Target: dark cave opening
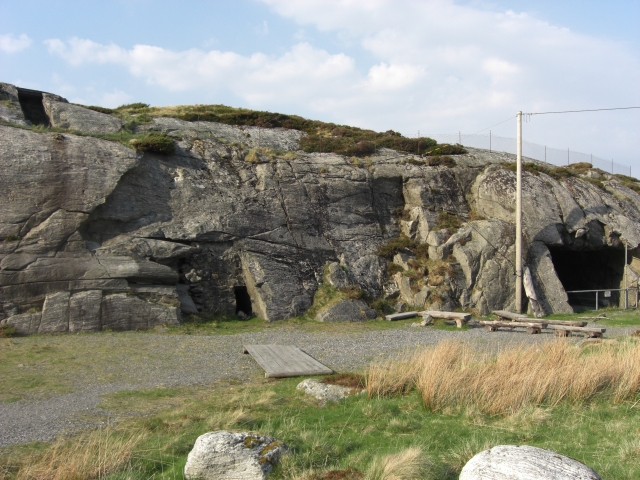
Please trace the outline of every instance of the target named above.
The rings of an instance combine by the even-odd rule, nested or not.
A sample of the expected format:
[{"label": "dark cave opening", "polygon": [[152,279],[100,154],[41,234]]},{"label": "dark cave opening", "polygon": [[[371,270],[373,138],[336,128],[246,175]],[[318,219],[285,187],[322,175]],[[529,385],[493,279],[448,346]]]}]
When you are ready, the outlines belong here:
[{"label": "dark cave opening", "polygon": [[[550,248],[551,258],[558,277],[566,292],[580,290],[620,289],[624,276],[624,262],[625,254],[624,250],[613,248],[608,248],[596,250],[571,250],[559,248]],[[568,293],[569,302],[572,307],[580,309],[581,307],[596,308],[596,293],[592,292],[586,293]],[[610,291],[598,293],[598,307],[619,305],[620,292]]]},{"label": "dark cave opening", "polygon": [[234,292],[236,303],[236,315],[241,311],[247,315],[247,316],[251,316],[253,314],[252,309],[251,299],[246,286],[234,286]]},{"label": "dark cave opening", "polygon": [[21,88],[17,88],[19,102],[25,117],[29,121],[34,125],[50,126],[50,121],[43,104],[43,93],[39,91]]}]

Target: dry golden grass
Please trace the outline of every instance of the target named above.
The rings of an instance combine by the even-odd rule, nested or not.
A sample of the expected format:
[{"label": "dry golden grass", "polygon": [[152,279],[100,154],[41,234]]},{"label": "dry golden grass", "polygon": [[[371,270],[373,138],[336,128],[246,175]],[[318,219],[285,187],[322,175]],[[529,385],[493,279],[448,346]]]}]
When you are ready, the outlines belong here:
[{"label": "dry golden grass", "polygon": [[417,389],[425,406],[433,412],[451,408],[472,408],[484,413],[510,415],[530,405],[555,405],[563,401],[578,402],[588,400],[600,395],[607,395],[615,404],[632,397],[640,390],[640,343],[632,338],[627,341],[602,344],[598,349],[582,350],[567,342],[560,340],[539,346],[520,346],[492,355],[478,351],[461,342],[446,341],[404,359],[373,365],[367,374],[367,388],[369,396],[385,396],[407,392],[413,388]]},{"label": "dry golden grass", "polygon": [[126,470],[132,458],[134,450],[145,439],[145,433],[141,432],[134,433],[125,437],[120,434],[116,434],[108,427],[83,434],[72,442],[67,440],[59,440],[50,448],[43,453],[36,453],[20,459],[20,464],[15,475],[15,480],[79,480],[101,478],[113,472]]},{"label": "dry golden grass", "polygon": [[365,476],[365,480],[405,480],[422,479],[429,465],[428,459],[424,455],[421,449],[417,447],[412,447],[395,454],[374,457]]}]

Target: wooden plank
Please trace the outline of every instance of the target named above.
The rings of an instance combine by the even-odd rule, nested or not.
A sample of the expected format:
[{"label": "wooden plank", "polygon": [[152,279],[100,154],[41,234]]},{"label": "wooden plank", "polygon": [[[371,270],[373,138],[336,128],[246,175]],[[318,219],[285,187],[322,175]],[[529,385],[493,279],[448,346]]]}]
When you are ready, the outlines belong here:
[{"label": "wooden plank", "polygon": [[546,324],[543,322],[526,322],[518,321],[520,322],[504,321],[480,321],[479,324],[485,326],[486,329],[490,331],[497,331],[498,328],[507,328],[511,329],[518,328],[525,328],[528,334],[539,334],[543,328],[546,328]]},{"label": "wooden plank", "polygon": [[391,321],[406,319],[411,318],[418,316],[418,312],[412,311],[410,312],[405,312],[387,315],[385,317],[386,320]]},{"label": "wooden plank", "polygon": [[[561,325],[575,327],[583,327],[587,325],[587,322],[581,321],[576,321],[554,320],[548,320],[546,319],[542,322],[551,325]],[[519,318],[514,318],[513,321],[516,322],[531,322],[531,321],[535,322],[537,320],[527,317],[521,317]]]},{"label": "wooden plank", "polygon": [[438,318],[452,320],[461,320],[466,322],[471,319],[471,314],[465,313],[454,312],[440,311],[423,311],[419,313],[424,316],[425,315],[430,315],[434,318]]},{"label": "wooden plank", "polygon": [[265,371],[265,378],[277,378],[312,375],[327,375],[333,373],[333,371],[310,356],[297,347],[293,346],[277,345],[247,345],[243,347],[243,353],[251,355],[254,359]]},{"label": "wooden plank", "polygon": [[594,327],[577,327],[558,325],[550,325],[549,328],[555,331],[556,336],[569,336],[570,333],[582,333],[586,336],[590,338],[601,338],[603,334],[606,330],[606,328]]},{"label": "wooden plank", "polygon": [[512,320],[514,320],[524,318],[529,318],[525,315],[510,312],[508,311],[498,310],[496,311],[492,311],[493,314],[501,318]]}]

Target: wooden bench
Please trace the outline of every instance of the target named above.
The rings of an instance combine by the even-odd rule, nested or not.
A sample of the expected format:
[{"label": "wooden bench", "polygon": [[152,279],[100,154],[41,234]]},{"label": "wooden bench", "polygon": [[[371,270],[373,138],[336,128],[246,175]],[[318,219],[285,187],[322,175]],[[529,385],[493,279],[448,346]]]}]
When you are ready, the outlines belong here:
[{"label": "wooden bench", "polygon": [[418,316],[418,312],[414,311],[410,311],[412,312],[405,312],[387,315],[385,317],[386,320],[390,321],[406,319],[411,318]]},{"label": "wooden bench", "polygon": [[[501,319],[509,319],[515,322],[530,322],[535,319],[532,319],[522,314],[518,314],[506,311],[493,311],[492,313],[497,316]],[[575,327],[583,327],[587,325],[586,321],[553,320],[545,319],[543,323],[546,323],[550,325],[561,325]]]},{"label": "wooden bench", "polygon": [[496,331],[500,328],[507,328],[511,329],[518,328],[525,328],[528,334],[539,334],[543,328],[547,328],[547,324],[544,322],[523,322],[521,321],[517,322],[509,321],[511,322],[499,321],[480,321],[479,324],[484,326],[487,330],[492,331]]},{"label": "wooden bench", "polygon": [[586,337],[591,338],[602,338],[603,334],[606,330],[606,328],[594,327],[564,326],[566,325],[550,325],[549,328],[553,330],[556,336],[565,337],[571,336],[572,333],[583,333]]},{"label": "wooden bench", "polygon": [[[574,321],[556,320],[552,320],[544,319],[543,323],[550,325],[558,325],[574,327],[583,327],[587,325],[587,322],[583,321]],[[530,322],[534,320],[527,317],[524,317],[513,320],[515,322]]]},{"label": "wooden bench", "polygon": [[529,319],[526,315],[514,313],[507,311],[498,310],[496,311],[492,311],[493,314],[497,316],[501,320],[508,320],[517,321],[517,319]]},{"label": "wooden bench", "polygon": [[449,320],[455,320],[457,328],[462,328],[462,325],[467,323],[471,318],[471,314],[465,313],[454,312],[438,311],[423,311],[419,313],[423,316],[429,315],[434,318],[444,319]]}]

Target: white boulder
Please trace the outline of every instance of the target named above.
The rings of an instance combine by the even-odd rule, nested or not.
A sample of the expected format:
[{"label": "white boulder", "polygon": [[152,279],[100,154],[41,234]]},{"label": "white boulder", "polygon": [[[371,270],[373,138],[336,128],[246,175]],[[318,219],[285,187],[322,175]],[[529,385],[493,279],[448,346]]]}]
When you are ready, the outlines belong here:
[{"label": "white boulder", "polygon": [[198,437],[187,459],[184,472],[186,480],[261,480],[266,479],[283,454],[289,450],[285,444],[271,437],[243,432],[216,431],[207,433]]},{"label": "white boulder", "polygon": [[473,457],[464,467],[461,472],[459,480],[601,480],[600,476],[590,468],[577,461],[549,450],[528,446],[501,445],[481,452]]}]

